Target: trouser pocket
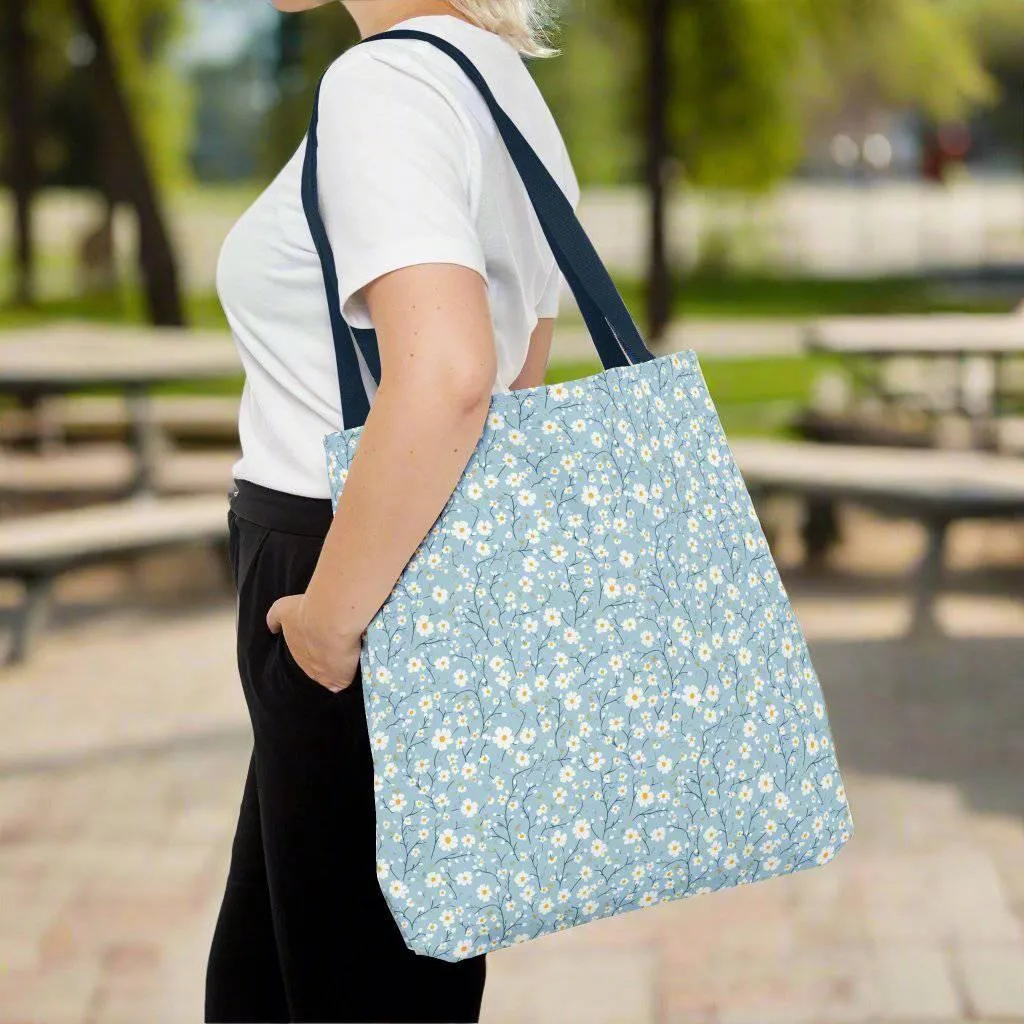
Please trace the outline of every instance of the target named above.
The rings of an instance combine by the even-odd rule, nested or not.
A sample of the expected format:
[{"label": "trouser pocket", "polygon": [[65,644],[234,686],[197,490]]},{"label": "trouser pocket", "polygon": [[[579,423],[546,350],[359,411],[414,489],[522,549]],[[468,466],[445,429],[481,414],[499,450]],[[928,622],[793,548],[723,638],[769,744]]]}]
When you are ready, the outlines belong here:
[{"label": "trouser pocket", "polygon": [[362,714],[362,689],[358,675],[350,687],[335,693],[322,686],[302,669],[289,649],[283,631],[271,632],[265,620],[272,604],[280,597],[304,593],[315,569],[324,539],[265,528],[236,516],[237,541],[238,617],[237,625],[239,669],[253,723],[292,730],[308,717],[314,724],[321,711],[352,707]]},{"label": "trouser pocket", "polygon": [[358,668],[355,678],[350,686],[340,691],[332,691],[323,686],[305,672],[294,657],[284,636],[283,631],[273,634],[273,646],[276,657],[276,668],[284,678],[292,682],[296,687],[310,689],[313,696],[323,702],[338,703],[344,698],[352,699],[361,696],[361,680]]}]

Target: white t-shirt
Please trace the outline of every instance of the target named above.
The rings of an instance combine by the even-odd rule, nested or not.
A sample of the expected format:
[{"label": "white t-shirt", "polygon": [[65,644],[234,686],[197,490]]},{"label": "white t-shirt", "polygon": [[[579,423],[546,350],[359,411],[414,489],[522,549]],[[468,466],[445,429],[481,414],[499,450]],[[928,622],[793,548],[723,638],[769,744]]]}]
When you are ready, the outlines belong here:
[{"label": "white t-shirt", "polygon": [[[318,183],[321,208],[336,262],[343,313],[353,327],[372,327],[360,289],[384,273],[417,263],[453,263],[476,269],[486,278],[497,349],[496,391],[507,390],[522,368],[537,319],[557,315],[562,278],[518,175],[482,97],[453,59],[422,41],[385,39],[354,46],[331,63],[321,87],[318,133]],[[232,469],[234,477],[298,495],[329,497],[322,436],[342,427],[336,364],[320,265],[302,208],[300,180],[306,140],[228,234],[218,261],[217,286],[246,374],[238,421],[242,454]],[[476,64],[501,105],[524,134],[575,207],[580,193],[565,143],[542,96],[515,48],[497,35],[448,14],[408,18],[400,27],[418,28],[450,40]],[[364,382],[372,399],[374,384],[360,358]]]}]

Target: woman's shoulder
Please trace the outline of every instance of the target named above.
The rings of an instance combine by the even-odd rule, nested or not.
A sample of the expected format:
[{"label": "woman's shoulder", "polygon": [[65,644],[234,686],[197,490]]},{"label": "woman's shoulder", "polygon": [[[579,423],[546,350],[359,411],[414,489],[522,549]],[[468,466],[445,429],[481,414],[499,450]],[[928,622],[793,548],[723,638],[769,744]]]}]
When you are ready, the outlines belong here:
[{"label": "woman's shoulder", "polygon": [[[463,147],[471,145],[476,165],[479,154],[499,144],[495,120],[478,89],[451,56],[437,48],[415,40],[395,38],[370,41],[353,46],[334,60],[325,73],[322,88],[322,116],[356,117],[363,125],[374,125],[385,133],[394,115],[401,121],[417,113]],[[493,34],[467,26],[447,25],[443,36],[463,50],[480,72],[501,105],[542,156],[575,202],[579,189],[562,135],[529,69],[512,46]]]},{"label": "woman's shoulder", "polygon": [[[421,41],[402,38],[384,38],[356,44],[335,59],[325,72],[322,91],[342,102],[359,94],[372,103],[380,96],[412,105],[436,106],[440,100],[462,118],[471,120],[480,135],[493,135],[495,131],[492,117],[480,92],[454,59],[442,50]],[[460,48],[475,65],[503,105],[510,103],[533,119],[547,111],[532,77],[515,49],[493,33],[446,18],[431,20],[429,27],[416,24],[416,18],[409,22],[410,27],[423,27]]]},{"label": "woman's shoulder", "polygon": [[419,114],[434,122],[461,122],[463,129],[472,127],[467,112],[473,101],[465,86],[474,89],[469,81],[459,82],[460,70],[449,57],[434,48],[418,47],[413,52],[403,39],[373,41],[353,46],[336,58],[325,71],[321,86],[321,115],[328,118],[356,116],[367,122],[377,118],[383,130],[393,115]]},{"label": "woman's shoulder", "polygon": [[323,75],[319,101],[320,141],[331,140],[343,148],[358,147],[361,152],[376,152],[397,159],[415,159],[422,165],[426,160],[441,156],[446,162],[472,168],[474,174],[480,174],[481,158],[480,134],[466,111],[464,100],[429,60],[410,61],[408,53],[394,53],[396,39],[356,45],[334,60]]},{"label": "woman's shoulder", "polygon": [[422,91],[421,83],[434,84],[443,83],[449,87],[463,78],[467,86],[473,87],[452,58],[437,48],[406,39],[396,38],[374,40],[353,45],[332,61],[324,74],[324,88],[380,88],[390,92],[405,89],[411,92]]}]

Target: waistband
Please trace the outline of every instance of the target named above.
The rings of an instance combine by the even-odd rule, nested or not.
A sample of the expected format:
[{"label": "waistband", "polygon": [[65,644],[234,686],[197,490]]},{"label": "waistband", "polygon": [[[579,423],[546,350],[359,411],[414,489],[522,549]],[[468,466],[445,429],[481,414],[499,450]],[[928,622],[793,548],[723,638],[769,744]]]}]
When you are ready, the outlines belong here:
[{"label": "waistband", "polygon": [[319,538],[325,537],[333,519],[333,510],[330,498],[316,498],[294,494],[274,489],[243,479],[235,479],[233,488],[228,492],[229,507],[236,516],[275,531]]}]

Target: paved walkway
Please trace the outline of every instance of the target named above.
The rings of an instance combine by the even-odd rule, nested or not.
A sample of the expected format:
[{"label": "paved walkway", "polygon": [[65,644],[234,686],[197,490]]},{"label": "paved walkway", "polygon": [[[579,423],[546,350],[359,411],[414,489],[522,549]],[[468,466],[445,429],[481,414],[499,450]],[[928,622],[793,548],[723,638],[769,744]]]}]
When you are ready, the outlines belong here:
[{"label": "paved walkway", "polygon": [[[1020,533],[958,533],[955,555],[966,593],[941,604],[950,638],[920,646],[899,638],[908,610],[899,594],[900,576],[918,538],[863,520],[842,558],[861,569],[857,579],[811,579],[787,572],[824,686],[857,827],[856,838],[830,868],[626,916],[491,956],[484,1020],[490,1024],[805,1024],[1024,1022],[1024,606],[991,575],[971,577],[974,560],[1021,559]],[[233,608],[210,566],[199,556],[149,562],[146,596],[110,601],[123,591],[117,570],[84,574],[62,587],[63,619],[30,665],[0,673],[0,1023],[10,1024],[184,1024],[201,1020],[202,974],[250,742],[233,662]],[[189,600],[171,587],[191,580]]]}]

